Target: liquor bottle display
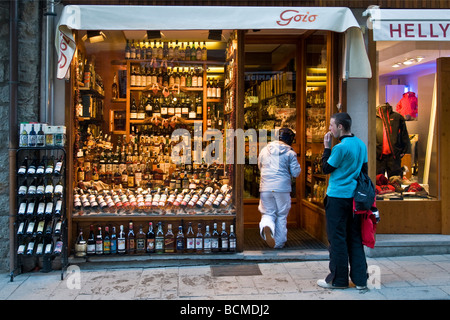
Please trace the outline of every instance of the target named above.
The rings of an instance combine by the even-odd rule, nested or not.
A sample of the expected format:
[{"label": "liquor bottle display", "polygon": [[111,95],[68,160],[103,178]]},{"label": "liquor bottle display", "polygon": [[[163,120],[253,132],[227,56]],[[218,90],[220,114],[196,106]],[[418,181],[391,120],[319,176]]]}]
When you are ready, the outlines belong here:
[{"label": "liquor bottle display", "polygon": [[[217,223],[211,223],[207,221],[196,224],[194,233],[193,223],[183,224],[182,221],[176,221],[164,223],[160,221],[156,223],[156,233],[153,229],[153,223],[152,221],[147,224],[139,224],[139,231],[135,233],[134,224],[131,220],[128,224],[120,224],[117,239],[117,250],[113,249],[113,239],[116,239],[115,231],[110,235],[109,230],[116,230],[116,225],[112,226],[108,223],[94,227],[94,225],[89,225],[89,237],[85,241],[83,237],[83,231],[81,228],[74,245],[75,249],[75,255],[78,257],[105,255],[125,254],[132,255],[142,255],[165,254],[173,253],[180,254],[190,254],[232,253],[236,251],[236,238],[233,224],[228,225],[224,222],[220,223],[222,227],[220,235],[217,231]],[[211,235],[210,229],[214,224],[214,231]],[[186,233],[182,230],[187,226]],[[20,227],[25,234],[27,231]],[[178,230],[175,235],[174,230]]]},{"label": "liquor bottle display", "polygon": [[[18,149],[17,156],[18,169],[17,174],[17,195],[16,232],[15,230],[17,249],[16,254],[21,257],[18,261],[18,268],[21,268],[22,261],[26,256],[41,257],[45,260],[43,270],[50,271],[50,260],[63,254],[64,261],[67,265],[66,254],[66,241],[65,186],[65,154],[63,149],[45,150],[43,148],[39,151],[26,147]],[[87,252],[87,244],[81,231],[76,241],[77,252],[81,250]]]},{"label": "liquor bottle display", "polygon": [[[139,255],[186,253],[204,254],[235,251],[231,247],[232,224],[236,231],[235,165],[224,162],[227,153],[233,151],[226,139],[226,130],[235,128],[234,107],[229,105],[228,113],[224,112],[226,89],[224,85],[224,57],[216,54],[217,47],[213,47],[210,41],[144,40],[129,39],[123,44],[125,60],[116,54],[106,69],[104,64],[95,64],[95,59],[83,57],[89,55],[88,47],[80,49],[81,61],[89,65],[83,68],[95,75],[101,72],[105,80],[105,91],[100,97],[77,86],[80,96],[93,94],[93,100],[104,100],[103,120],[87,117],[75,116],[73,145],[74,150],[72,182],[70,193],[71,222],[74,227],[71,236],[71,250],[77,245],[76,239],[81,229],[87,235],[93,225],[94,238],[103,237],[103,256],[116,254]],[[86,259],[93,259],[100,254],[98,249],[93,255],[89,254],[89,236],[86,247]],[[107,232],[111,243],[109,253],[105,244]],[[210,129],[216,130],[212,140],[205,131]],[[123,120],[123,126],[115,126],[119,114]],[[115,251],[113,248],[113,230],[117,230]],[[224,138],[219,142],[217,133]],[[226,240],[219,232],[227,234]],[[55,171],[58,159],[54,159]],[[58,180],[52,183],[57,188]],[[78,103],[74,96],[74,106]],[[28,191],[29,182],[24,188]]]}]

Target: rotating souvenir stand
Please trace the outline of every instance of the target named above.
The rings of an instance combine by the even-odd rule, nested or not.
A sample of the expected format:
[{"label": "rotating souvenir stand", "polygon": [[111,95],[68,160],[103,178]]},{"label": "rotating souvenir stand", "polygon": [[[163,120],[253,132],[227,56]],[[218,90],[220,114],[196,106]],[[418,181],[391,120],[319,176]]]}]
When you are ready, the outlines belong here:
[{"label": "rotating souvenir stand", "polygon": [[63,272],[68,267],[67,242],[67,232],[66,199],[67,192],[66,185],[66,153],[64,147],[24,147],[18,149],[16,153],[16,159],[18,169],[16,178],[17,182],[16,199],[17,206],[14,215],[14,250],[13,254],[14,268],[10,273],[11,281],[13,281],[16,272],[23,273],[26,258],[38,265],[42,258],[42,272],[50,272],[58,257],[61,265],[61,281],[63,277]]}]

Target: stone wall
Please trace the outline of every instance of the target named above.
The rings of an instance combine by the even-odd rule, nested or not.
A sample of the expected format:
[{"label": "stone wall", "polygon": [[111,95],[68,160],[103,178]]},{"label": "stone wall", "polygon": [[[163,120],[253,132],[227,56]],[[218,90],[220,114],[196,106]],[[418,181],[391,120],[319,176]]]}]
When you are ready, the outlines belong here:
[{"label": "stone wall", "polygon": [[[18,43],[18,91],[17,95],[18,103],[17,111],[18,123],[25,121],[39,121],[40,74],[41,65],[40,60],[43,12],[44,1],[30,0],[19,0],[18,13],[17,39]],[[0,119],[0,204],[0,259],[0,272],[8,271],[10,258],[9,247],[10,243],[9,230],[9,195],[10,191],[9,184],[9,134],[10,72],[9,57],[10,41],[9,37],[10,29],[10,1],[0,1]]]}]

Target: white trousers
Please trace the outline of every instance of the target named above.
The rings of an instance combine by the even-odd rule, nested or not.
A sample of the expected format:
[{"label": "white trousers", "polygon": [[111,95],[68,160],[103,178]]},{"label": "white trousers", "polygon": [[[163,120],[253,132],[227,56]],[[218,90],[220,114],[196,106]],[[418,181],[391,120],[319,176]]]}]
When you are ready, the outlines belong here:
[{"label": "white trousers", "polygon": [[261,235],[263,230],[267,225],[271,229],[275,242],[275,248],[282,248],[287,240],[287,218],[291,205],[290,192],[261,192],[258,210],[262,213],[260,224],[259,223]]}]

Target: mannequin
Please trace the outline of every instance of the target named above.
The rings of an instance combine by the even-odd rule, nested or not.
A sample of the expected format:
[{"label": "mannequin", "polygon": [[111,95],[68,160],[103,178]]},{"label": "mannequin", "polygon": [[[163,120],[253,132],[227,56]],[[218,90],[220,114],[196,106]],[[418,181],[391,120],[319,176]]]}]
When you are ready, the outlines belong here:
[{"label": "mannequin", "polygon": [[411,153],[411,146],[407,129],[404,116],[392,110],[392,106],[386,102],[386,103],[377,107],[376,128],[376,149],[377,153],[376,172],[378,174],[384,174],[387,172],[388,177],[395,176],[403,176],[401,164],[401,158],[407,153]]},{"label": "mannequin", "polygon": [[402,98],[398,103],[396,106],[396,111],[402,115],[404,116],[405,120],[409,121],[410,120],[414,120],[417,118],[418,114],[418,100],[414,92],[407,92],[403,94]]}]

